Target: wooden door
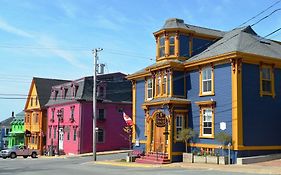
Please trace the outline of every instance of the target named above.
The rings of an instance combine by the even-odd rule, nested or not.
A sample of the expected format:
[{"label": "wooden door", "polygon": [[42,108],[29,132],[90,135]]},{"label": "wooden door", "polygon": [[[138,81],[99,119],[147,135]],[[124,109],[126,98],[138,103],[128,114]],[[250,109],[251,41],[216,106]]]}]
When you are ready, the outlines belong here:
[{"label": "wooden door", "polygon": [[164,133],[165,131],[165,127],[157,127],[155,124],[154,133],[154,152],[160,152],[164,153],[165,147],[165,137]]}]

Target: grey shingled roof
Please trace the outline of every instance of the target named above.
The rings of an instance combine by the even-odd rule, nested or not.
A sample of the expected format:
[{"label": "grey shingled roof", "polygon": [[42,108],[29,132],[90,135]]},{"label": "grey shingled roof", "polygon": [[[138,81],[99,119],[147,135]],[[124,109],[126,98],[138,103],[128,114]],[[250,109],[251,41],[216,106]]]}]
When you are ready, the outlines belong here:
[{"label": "grey shingled roof", "polygon": [[130,75],[145,73],[147,69],[160,67],[160,66],[174,62],[175,63],[183,63],[183,61],[177,60],[166,60],[158,62],[157,62],[142,69],[136,72],[135,72],[132,74]]},{"label": "grey shingled roof", "polygon": [[8,126],[8,129],[11,125],[12,120],[13,121],[15,117],[10,117],[0,122],[0,127],[3,128],[7,128]]},{"label": "grey shingled roof", "polygon": [[218,30],[206,28],[193,25],[187,24],[184,23],[184,20],[175,18],[167,19],[164,25],[160,30],[167,29],[183,29],[193,31],[196,33],[204,34],[213,36],[222,37],[225,33],[225,32]]},{"label": "grey shingled roof", "polygon": [[[58,85],[53,87],[54,90],[57,89],[59,93],[58,94],[59,98],[55,99],[54,99],[52,95],[51,97],[46,105],[47,106],[49,106],[57,104],[61,104],[69,102],[80,101],[92,101],[93,97],[93,78],[94,77],[90,76],[89,77],[85,77],[74,81]],[[105,83],[106,85],[106,91],[105,89],[106,94],[104,98],[98,100],[108,101],[112,102],[116,102],[131,101],[131,82],[125,79],[125,74],[119,72],[117,73],[105,74],[97,76],[97,85],[100,83]],[[71,86],[74,85],[78,87],[77,94],[74,98],[73,95],[71,91]],[[60,91],[61,87],[69,89],[66,95],[66,98],[62,98],[62,95],[63,91]]]},{"label": "grey shingled roof", "polygon": [[41,108],[45,106],[49,100],[50,96],[50,91],[51,93],[52,86],[60,84],[67,82],[69,82],[68,80],[64,80],[50,79],[34,77],[33,79],[35,84],[38,96],[39,103]]},{"label": "grey shingled roof", "polygon": [[240,52],[253,54],[281,59],[281,45],[273,41],[266,39],[264,39],[256,34],[254,30],[249,26],[245,27],[241,28],[235,29],[225,34],[223,38],[219,40],[207,48],[207,49],[200,53],[192,57],[185,62],[187,62],[198,61],[203,59],[220,55],[233,52]]}]

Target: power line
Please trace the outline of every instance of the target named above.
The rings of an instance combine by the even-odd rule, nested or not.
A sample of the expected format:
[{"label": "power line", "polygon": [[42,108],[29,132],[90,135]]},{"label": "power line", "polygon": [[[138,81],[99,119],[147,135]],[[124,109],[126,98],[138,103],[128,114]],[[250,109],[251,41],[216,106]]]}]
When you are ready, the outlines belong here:
[{"label": "power line", "polygon": [[280,10],[281,10],[281,8],[277,9],[276,9],[273,11],[268,15],[267,15],[259,20],[250,26],[252,27],[264,20],[272,15],[276,12]]},{"label": "power line", "polygon": [[279,0],[273,4],[265,9],[261,11],[261,12],[256,15],[252,17],[248,20],[247,20],[238,26],[239,27],[243,26],[244,25],[250,21],[254,19],[268,10],[276,5],[281,2],[281,0]]}]

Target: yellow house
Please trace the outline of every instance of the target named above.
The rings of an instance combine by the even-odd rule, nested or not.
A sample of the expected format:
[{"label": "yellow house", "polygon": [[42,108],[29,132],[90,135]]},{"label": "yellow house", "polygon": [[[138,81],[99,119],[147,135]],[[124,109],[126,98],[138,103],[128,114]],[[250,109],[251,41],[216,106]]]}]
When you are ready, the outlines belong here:
[{"label": "yellow house", "polygon": [[[25,143],[28,147],[28,148],[40,150],[42,154],[43,153],[43,149],[46,143],[47,121],[47,111],[45,107],[45,105],[48,101],[50,97],[51,91],[52,86],[60,84],[67,82],[68,81],[62,80],[50,79],[40,78],[34,77],[31,83],[31,84],[28,95],[24,110],[25,112],[25,130],[26,135],[25,139]],[[31,134],[26,134],[29,133]]]}]

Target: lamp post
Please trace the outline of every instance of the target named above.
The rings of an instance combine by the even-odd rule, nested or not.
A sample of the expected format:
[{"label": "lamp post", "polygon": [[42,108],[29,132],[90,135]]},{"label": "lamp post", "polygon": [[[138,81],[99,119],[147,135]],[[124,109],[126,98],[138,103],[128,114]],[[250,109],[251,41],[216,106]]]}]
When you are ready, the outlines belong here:
[{"label": "lamp post", "polygon": [[57,111],[58,124],[58,128],[57,133],[58,133],[57,136],[58,137],[57,142],[58,140],[57,145],[57,155],[59,156],[60,155],[59,151],[59,147],[60,135],[60,122],[62,114],[62,111],[60,110]]},{"label": "lamp post", "polygon": [[96,161],[96,84],[97,70],[98,54],[97,56],[98,52],[99,52],[103,50],[102,48],[95,48],[93,51],[94,57],[94,61],[93,78],[93,153],[94,161]]}]

